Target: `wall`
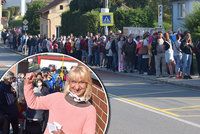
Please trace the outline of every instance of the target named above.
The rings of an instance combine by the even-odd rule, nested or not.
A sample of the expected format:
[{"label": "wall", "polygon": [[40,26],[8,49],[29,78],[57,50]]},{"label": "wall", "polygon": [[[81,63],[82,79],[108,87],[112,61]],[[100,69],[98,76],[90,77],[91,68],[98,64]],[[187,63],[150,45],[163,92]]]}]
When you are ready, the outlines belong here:
[{"label": "wall", "polygon": [[95,80],[92,82],[96,84],[93,85],[92,93],[93,91],[92,98],[92,103],[96,109],[97,113],[97,119],[96,130],[96,134],[102,134],[106,131],[105,130],[107,127],[109,115],[109,104],[107,98],[107,97],[104,90],[103,91],[102,87],[97,80]]},{"label": "wall", "polygon": [[[54,7],[49,10],[49,14],[47,16],[46,13],[44,17],[48,19],[48,21],[42,18],[40,20],[40,26],[43,25],[43,28],[39,28],[44,31],[41,32],[41,34],[46,33],[50,39],[50,36],[51,38],[53,34],[56,35],[56,27],[62,26],[61,25],[61,17],[62,13],[68,10],[69,10],[69,6],[67,5],[69,5],[68,1],[65,1],[61,3]],[[63,10],[60,10],[60,5],[63,5]],[[45,25],[48,25],[48,28],[45,27]],[[45,31],[46,29],[47,31],[47,32]]]},{"label": "wall", "polygon": [[186,15],[190,14],[193,10],[193,5],[194,7],[193,3],[196,1],[196,2],[200,2],[200,0],[182,0],[183,1],[179,1],[173,2],[172,7],[172,19],[173,31],[177,31],[176,32],[180,30],[182,30],[182,33],[184,29],[185,31],[184,24],[184,18],[179,18],[178,15],[178,3],[185,3],[185,15]]}]

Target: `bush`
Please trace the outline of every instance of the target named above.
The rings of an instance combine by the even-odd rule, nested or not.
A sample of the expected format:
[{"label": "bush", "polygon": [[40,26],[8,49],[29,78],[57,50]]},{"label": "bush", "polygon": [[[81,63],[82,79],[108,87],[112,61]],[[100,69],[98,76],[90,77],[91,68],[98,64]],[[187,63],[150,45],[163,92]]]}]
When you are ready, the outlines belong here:
[{"label": "bush", "polygon": [[5,17],[9,18],[8,19],[9,21],[10,17],[10,11],[8,10],[3,10],[2,12],[2,16]]},{"label": "bush", "polygon": [[141,8],[133,9],[132,8],[126,9],[122,8],[118,8],[114,14],[114,19],[115,25],[117,29],[123,29],[123,27],[153,27],[153,22],[154,18],[153,18],[152,14],[148,8],[140,9]]},{"label": "bush", "polygon": [[99,19],[99,13],[96,11],[87,12],[84,14],[78,11],[72,12],[69,11],[62,14],[62,19],[61,23],[62,23],[61,33],[64,35],[70,35],[68,34],[73,33],[75,35],[82,35],[88,32],[98,33]]},{"label": "bush", "polygon": [[19,20],[13,20],[9,21],[9,27],[13,27],[11,28],[17,27],[21,27],[22,25],[23,20],[21,19]]},{"label": "bush", "polygon": [[200,39],[200,33],[199,35],[200,31],[200,8],[197,9],[191,14],[187,16],[186,15],[185,22],[185,28],[186,28],[191,32],[193,39],[195,42],[199,39]]}]

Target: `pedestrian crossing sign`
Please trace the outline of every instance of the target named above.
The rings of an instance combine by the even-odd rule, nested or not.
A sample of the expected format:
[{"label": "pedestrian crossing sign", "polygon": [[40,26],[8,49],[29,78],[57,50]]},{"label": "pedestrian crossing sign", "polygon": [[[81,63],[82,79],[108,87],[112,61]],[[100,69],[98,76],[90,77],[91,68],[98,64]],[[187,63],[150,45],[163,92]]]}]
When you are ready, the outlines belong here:
[{"label": "pedestrian crossing sign", "polygon": [[113,13],[100,13],[100,26],[113,26],[114,24]]}]

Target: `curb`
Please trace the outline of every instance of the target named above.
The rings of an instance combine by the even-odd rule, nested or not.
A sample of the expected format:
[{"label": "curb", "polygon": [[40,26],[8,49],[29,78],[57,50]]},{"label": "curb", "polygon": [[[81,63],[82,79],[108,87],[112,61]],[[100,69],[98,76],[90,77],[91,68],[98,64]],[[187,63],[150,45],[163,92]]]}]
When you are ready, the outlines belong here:
[{"label": "curb", "polygon": [[10,51],[25,57],[28,55],[22,54],[22,53],[9,48],[4,45],[5,44],[0,43],[0,46]]},{"label": "curb", "polygon": [[[169,81],[168,79],[159,79],[154,76],[144,75],[140,75],[132,73],[133,74],[127,73],[114,72],[115,74],[119,74],[133,77],[139,78],[141,79],[154,81],[163,83],[164,84],[169,84],[177,86],[190,88],[199,90],[200,88],[200,86],[196,85],[194,85],[182,82],[180,83],[181,82],[176,83],[178,82]],[[91,66],[89,67],[93,70],[97,70],[107,72],[113,72],[104,68],[100,68],[92,67]]]}]

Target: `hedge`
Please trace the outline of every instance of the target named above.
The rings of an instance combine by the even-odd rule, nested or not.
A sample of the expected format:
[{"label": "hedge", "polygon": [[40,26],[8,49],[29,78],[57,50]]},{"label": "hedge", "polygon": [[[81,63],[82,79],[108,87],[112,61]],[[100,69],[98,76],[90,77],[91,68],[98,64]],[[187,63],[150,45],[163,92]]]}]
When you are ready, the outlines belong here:
[{"label": "hedge", "polygon": [[[83,12],[77,11],[72,12],[70,11],[66,12],[62,14],[62,24],[61,33],[64,35],[70,35],[68,34],[73,33],[76,35],[82,35],[87,33],[88,32],[96,33],[101,32],[103,32],[103,27],[100,27],[99,24],[99,12],[97,11],[92,10],[91,12],[81,13]],[[118,8],[114,13],[114,21],[115,25],[112,27],[108,27],[113,30],[123,29],[123,27],[154,27],[153,25],[153,21],[154,19],[152,14],[148,8],[140,9],[141,8],[135,9],[128,9]]]},{"label": "hedge", "polygon": [[73,33],[75,35],[82,35],[88,33],[86,32],[90,32],[97,33],[98,32],[99,20],[99,12],[95,11],[88,12],[83,14],[82,13],[78,11],[72,12],[69,11],[62,14],[62,19],[61,23],[62,23],[61,33],[64,35],[70,35],[68,34]]}]

